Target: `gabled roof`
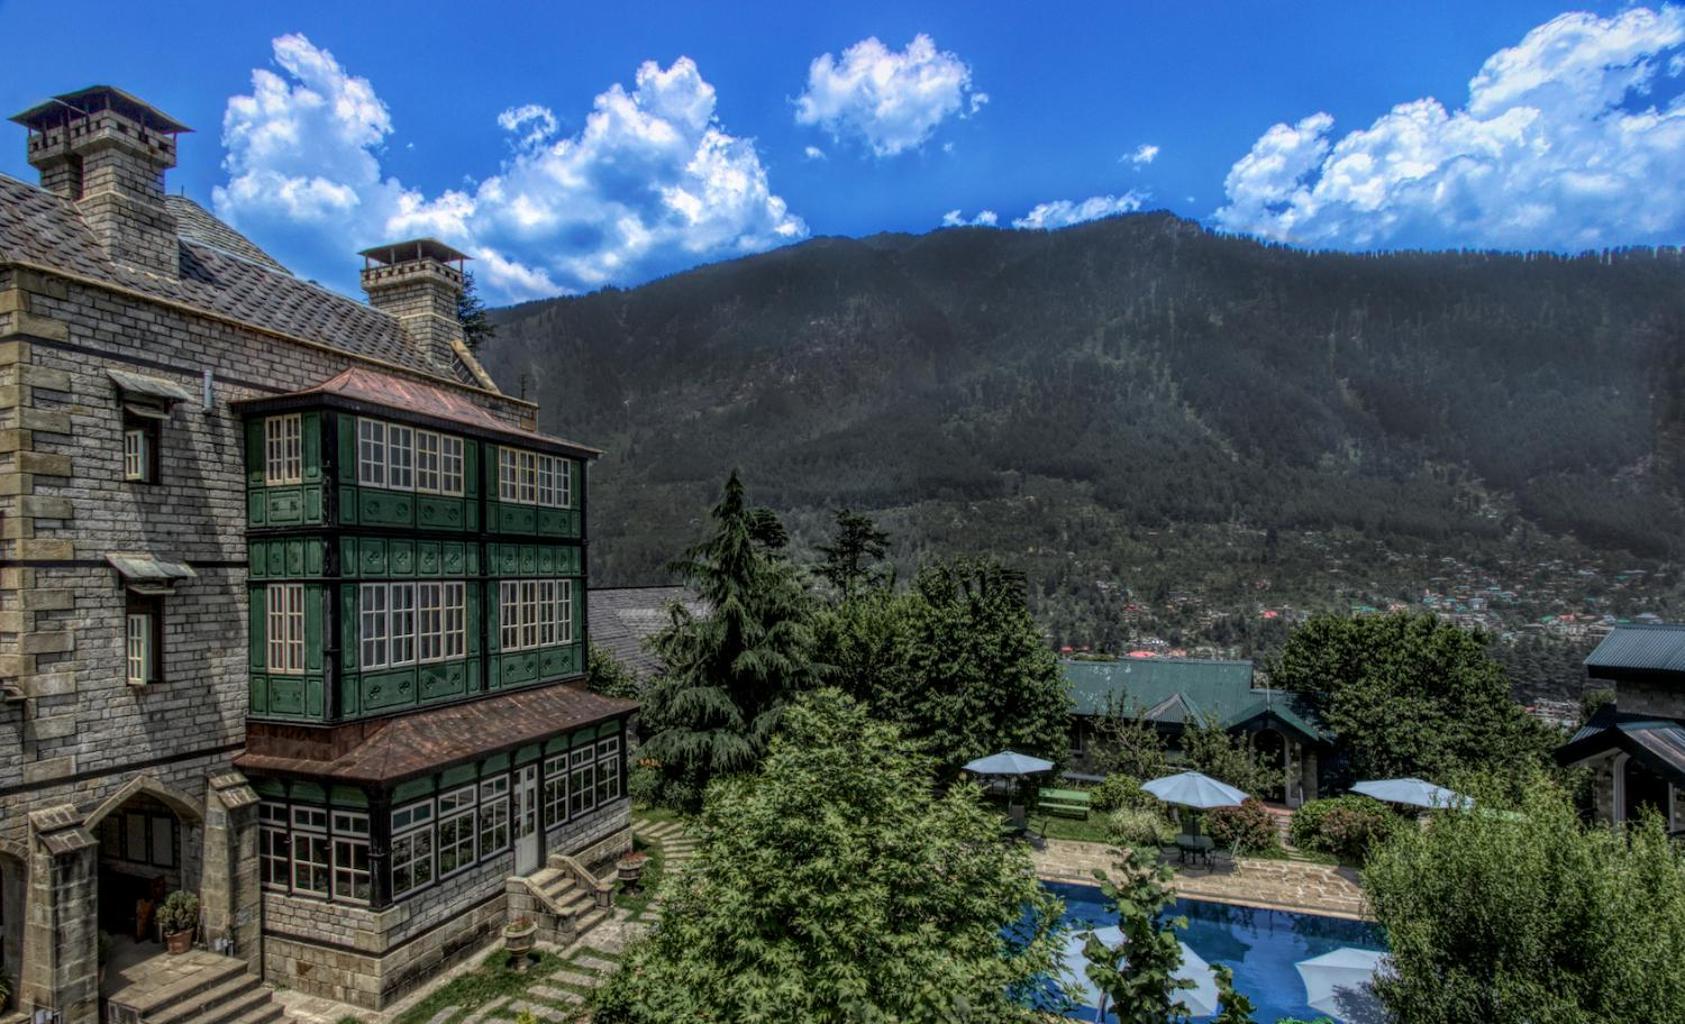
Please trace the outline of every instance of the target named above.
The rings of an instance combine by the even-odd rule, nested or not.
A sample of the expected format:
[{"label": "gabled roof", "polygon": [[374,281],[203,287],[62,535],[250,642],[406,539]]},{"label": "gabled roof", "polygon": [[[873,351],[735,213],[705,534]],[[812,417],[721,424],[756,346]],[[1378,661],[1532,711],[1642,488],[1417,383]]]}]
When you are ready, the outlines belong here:
[{"label": "gabled roof", "polygon": [[290,271],[265,251],[231,226],[220,220],[185,195],[169,194],[165,196],[166,207],[176,220],[178,237],[185,241],[218,249],[231,255],[246,259],[274,272],[291,275]]},{"label": "gabled roof", "polygon": [[668,606],[676,600],[698,614],[703,606],[693,593],[681,586],[593,589],[586,591],[591,643],[601,647],[642,680],[657,674],[662,667],[660,659],[648,650],[646,641],[669,623]]},{"label": "gabled roof", "polygon": [[466,395],[418,381],[354,365],[321,383],[299,391],[230,403],[238,410],[263,413],[321,403],[358,411],[369,410],[401,420],[410,420],[447,429],[456,429],[529,447],[558,450],[577,457],[596,458],[601,450],[507,424],[470,400]]},{"label": "gabled roof", "polygon": [[1622,751],[1679,786],[1685,786],[1685,721],[1619,712],[1613,706],[1605,706],[1563,746],[1556,751],[1555,757],[1560,765],[1573,765],[1614,750]]},{"label": "gabled roof", "polygon": [[1261,718],[1270,718],[1313,741],[1324,741],[1328,737],[1299,697],[1284,691],[1253,687],[1254,667],[1252,661],[1240,660],[1152,658],[1109,661],[1067,660],[1061,662],[1078,716],[1099,716],[1112,706],[1164,725],[1185,725],[1213,715],[1224,728],[1235,728]]},{"label": "gabled roof", "polygon": [[1662,672],[1685,672],[1685,625],[1667,624],[1623,624],[1615,627],[1586,659],[1585,664],[1590,674],[1597,677],[1599,670]]}]

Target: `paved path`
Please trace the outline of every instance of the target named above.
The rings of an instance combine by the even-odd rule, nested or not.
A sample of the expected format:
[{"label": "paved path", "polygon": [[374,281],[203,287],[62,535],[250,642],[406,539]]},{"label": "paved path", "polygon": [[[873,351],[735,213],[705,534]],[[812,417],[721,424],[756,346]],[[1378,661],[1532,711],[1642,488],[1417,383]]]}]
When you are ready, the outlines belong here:
[{"label": "paved path", "polygon": [[[1215,869],[1179,868],[1173,883],[1179,894],[1193,898],[1258,907],[1349,918],[1368,918],[1364,897],[1351,869],[1294,860],[1236,858],[1234,866]],[[1095,869],[1111,871],[1115,862],[1111,849],[1105,844],[1048,839],[1033,854],[1037,874],[1045,880],[1093,884]]]},{"label": "paved path", "polygon": [[[662,872],[665,877],[682,869],[694,856],[698,841],[688,833],[683,822],[672,820],[652,822],[634,817],[632,828],[636,838],[659,848],[662,859]],[[659,917],[660,901],[652,899],[639,912],[628,919],[629,924],[646,927],[652,926]]]}]

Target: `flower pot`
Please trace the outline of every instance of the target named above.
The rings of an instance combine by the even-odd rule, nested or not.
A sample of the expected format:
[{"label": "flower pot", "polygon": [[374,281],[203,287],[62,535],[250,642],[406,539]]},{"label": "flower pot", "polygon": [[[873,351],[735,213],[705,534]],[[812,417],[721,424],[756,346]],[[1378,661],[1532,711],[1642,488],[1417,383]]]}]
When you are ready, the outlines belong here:
[{"label": "flower pot", "polygon": [[617,862],[617,873],[619,881],[629,887],[634,887],[639,883],[647,861],[647,855],[639,853],[627,855]]},{"label": "flower pot", "polygon": [[183,954],[189,951],[191,947],[193,934],[192,929],[180,931],[166,934],[165,939],[167,951],[171,954]]},{"label": "flower pot", "polygon": [[507,952],[516,957],[518,967],[524,969],[527,955],[534,947],[537,927],[536,922],[529,921],[522,923],[516,923],[505,926],[503,933]]}]

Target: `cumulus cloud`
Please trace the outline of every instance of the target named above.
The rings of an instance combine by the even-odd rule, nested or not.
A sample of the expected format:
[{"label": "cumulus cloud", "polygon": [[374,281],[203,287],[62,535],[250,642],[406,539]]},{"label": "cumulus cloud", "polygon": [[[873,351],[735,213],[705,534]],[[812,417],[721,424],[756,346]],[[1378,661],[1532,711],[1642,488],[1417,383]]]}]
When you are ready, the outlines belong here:
[{"label": "cumulus cloud", "polygon": [[995,211],[986,209],[982,210],[970,219],[964,217],[961,210],[956,209],[945,212],[941,222],[943,227],[979,226],[996,226],[999,217]]},{"label": "cumulus cloud", "polygon": [[902,51],[892,51],[874,36],[846,48],[840,60],[827,52],[811,62],[806,90],[795,100],[797,123],[822,127],[838,142],[851,138],[863,141],[877,157],[887,157],[921,147],[946,119],[974,114],[988,101],[988,95],[973,88],[971,68],[952,51],[939,51],[931,37],[921,33]]},{"label": "cumulus cloud", "polygon": [[1133,165],[1140,166],[1151,164],[1161,152],[1161,148],[1157,145],[1143,143],[1124,158]]},{"label": "cumulus cloud", "polygon": [[760,251],[807,235],[807,225],[773,192],[754,143],[726,132],[716,116],[716,92],[688,57],[665,68],[648,61],[638,68],[630,91],[617,83],[597,96],[580,132],[561,137],[555,113],[538,103],[512,106],[497,117],[514,150],[490,175],[463,189],[428,195],[382,172],[379,157],[394,131],[391,115],[367,79],[350,74],[327,52],[296,33],[273,40],[275,70],[254,70],[251,94],[230,98],[222,125],[228,180],[212,194],[218,215],[240,226],[266,225],[279,235],[304,233],[299,243],[337,260],[362,247],[417,234],[434,235],[474,255],[480,281],[496,298],[519,299],[642,279],[688,266],[702,259]]},{"label": "cumulus cloud", "polygon": [[1024,216],[1013,221],[1013,227],[1032,230],[1055,229],[1119,214],[1139,211],[1149,195],[1131,189],[1122,195],[1095,196],[1079,201],[1059,200],[1038,204]]},{"label": "cumulus cloud", "polygon": [[827,154],[817,146],[809,145],[804,148],[804,155],[807,160],[823,160],[827,159]]},{"label": "cumulus cloud", "polygon": [[1567,13],[1531,30],[1517,45],[1493,54],[1470,81],[1467,102],[1452,110],[1430,97],[1399,104],[1368,127],[1334,138],[1332,117],[1323,112],[1270,128],[1231,169],[1225,182],[1226,203],[1214,216],[1223,228],[1303,245],[1350,247],[1405,245],[1578,248],[1620,243],[1677,243],[1685,226],[1685,190],[1665,186],[1685,176],[1685,98],[1675,78],[1684,70],[1685,9],[1666,5],[1658,10],[1637,7],[1604,19],[1588,13]]}]

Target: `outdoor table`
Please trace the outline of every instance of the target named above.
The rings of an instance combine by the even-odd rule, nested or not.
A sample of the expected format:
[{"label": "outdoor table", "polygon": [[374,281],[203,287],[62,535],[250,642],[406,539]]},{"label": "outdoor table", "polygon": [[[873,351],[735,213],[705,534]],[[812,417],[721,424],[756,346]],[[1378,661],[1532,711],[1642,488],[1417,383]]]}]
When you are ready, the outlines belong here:
[{"label": "outdoor table", "polygon": [[1190,855],[1196,862],[1203,861],[1208,868],[1213,866],[1214,841],[1210,837],[1182,834],[1177,836],[1175,843],[1178,849],[1180,863],[1187,863]]}]

